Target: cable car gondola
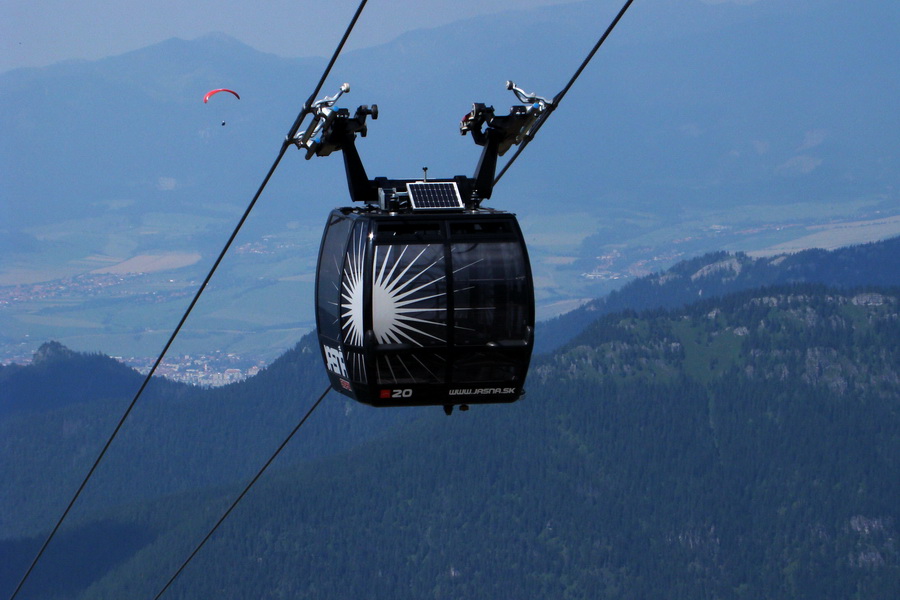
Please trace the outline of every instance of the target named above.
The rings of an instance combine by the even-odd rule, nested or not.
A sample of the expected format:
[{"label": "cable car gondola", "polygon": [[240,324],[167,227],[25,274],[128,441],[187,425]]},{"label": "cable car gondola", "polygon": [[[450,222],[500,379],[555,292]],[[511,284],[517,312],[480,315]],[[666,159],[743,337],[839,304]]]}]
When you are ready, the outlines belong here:
[{"label": "cable car gondola", "polygon": [[513,107],[509,115],[495,116],[492,108],[477,103],[460,126],[484,148],[475,176],[444,179],[418,179],[368,178],[355,146],[356,135],[366,136],[366,116],[377,118],[377,106],[360,106],[352,117],[347,109],[334,108],[335,101],[350,88],[345,83],[338,94],[316,102],[316,116],[308,128],[293,140],[309,157],[343,152],[351,200],[362,205],[335,209],[328,217],[319,252],[316,283],[316,322],[321,352],[333,390],[372,406],[442,405],[449,415],[456,404],[466,410],[469,404],[512,402],[521,397],[533,347],[535,318],[533,284],[526,246],[515,214],[481,207],[481,202],[492,195],[497,157],[524,138],[548,104],[544,99],[527,95],[509,82],[508,86],[531,105]]}]

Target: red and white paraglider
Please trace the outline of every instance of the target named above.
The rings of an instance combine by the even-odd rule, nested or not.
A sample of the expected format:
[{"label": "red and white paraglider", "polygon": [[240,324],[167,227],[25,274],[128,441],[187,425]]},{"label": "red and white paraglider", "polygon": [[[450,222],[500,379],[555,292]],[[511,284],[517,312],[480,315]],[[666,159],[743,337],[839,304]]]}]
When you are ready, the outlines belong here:
[{"label": "red and white paraglider", "polygon": [[215,89],[207,92],[203,99],[203,103],[207,103],[212,96],[221,92],[227,92],[233,95],[238,99],[241,99],[237,92],[229,89],[222,88],[220,89]]},{"label": "red and white paraglider", "polygon": [[[206,93],[203,99],[203,103],[208,103],[211,97],[217,94],[222,92],[226,92],[231,94],[240,101],[240,97],[238,93],[230,89],[224,88],[220,88],[218,89],[213,89]],[[222,127],[227,123],[222,120]]]}]

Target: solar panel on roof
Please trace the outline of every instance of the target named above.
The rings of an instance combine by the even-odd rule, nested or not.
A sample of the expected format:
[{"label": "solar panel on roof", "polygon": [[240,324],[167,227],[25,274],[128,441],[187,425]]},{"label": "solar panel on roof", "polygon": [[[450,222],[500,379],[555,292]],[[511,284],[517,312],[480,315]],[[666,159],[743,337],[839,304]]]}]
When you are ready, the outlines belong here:
[{"label": "solar panel on roof", "polygon": [[461,209],[465,207],[456,184],[452,182],[424,182],[408,183],[407,188],[412,208],[417,210],[440,209]]}]

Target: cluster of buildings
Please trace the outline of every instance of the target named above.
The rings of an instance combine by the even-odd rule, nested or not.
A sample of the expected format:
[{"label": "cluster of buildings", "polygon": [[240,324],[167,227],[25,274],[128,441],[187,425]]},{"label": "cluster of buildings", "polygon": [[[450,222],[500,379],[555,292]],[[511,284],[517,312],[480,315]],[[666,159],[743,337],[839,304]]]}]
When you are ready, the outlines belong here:
[{"label": "cluster of buildings", "polygon": [[581,276],[587,279],[600,281],[626,279],[645,276],[676,261],[684,254],[676,250],[670,250],[649,258],[639,259],[624,265],[629,259],[619,250],[613,250],[606,254],[596,257],[597,264],[592,271],[582,273]]},{"label": "cluster of buildings", "polygon": [[[234,353],[226,353],[217,351],[210,354],[195,356],[185,355],[165,358],[155,372],[155,376],[162,376],[174,381],[206,387],[216,387],[242,381],[259,373],[266,365],[266,361],[248,359]],[[111,357],[143,374],[148,373],[155,362],[156,358],[122,357]],[[19,354],[0,357],[0,366],[19,365],[26,365],[31,363],[33,355],[24,351]]]},{"label": "cluster of buildings", "polygon": [[80,299],[94,297],[100,295],[103,291],[140,276],[140,274],[85,274],[67,278],[44,282],[6,286],[0,286],[0,306],[9,305],[19,302],[39,301],[68,298],[76,298]]},{"label": "cluster of buildings", "polygon": [[[246,359],[234,353],[215,352],[199,356],[184,355],[165,358],[154,374],[174,381],[206,387],[216,387],[241,381],[258,373],[265,365],[265,361]],[[148,373],[155,361],[155,358],[115,357],[122,362],[134,368],[143,374]]]}]

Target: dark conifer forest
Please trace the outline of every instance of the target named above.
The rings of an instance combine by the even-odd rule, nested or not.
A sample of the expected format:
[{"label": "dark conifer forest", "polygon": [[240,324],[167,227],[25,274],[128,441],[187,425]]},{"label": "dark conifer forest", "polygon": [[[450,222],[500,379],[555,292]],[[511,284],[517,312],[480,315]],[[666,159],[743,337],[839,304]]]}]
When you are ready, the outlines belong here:
[{"label": "dark conifer forest", "polygon": [[[716,255],[684,264],[637,287],[651,290],[681,277],[685,286],[697,285],[702,270],[709,290],[718,280],[723,292],[685,303],[692,290],[670,295],[676,305],[600,311],[582,330],[533,360],[525,398],[511,405],[479,406],[447,418],[439,409],[374,409],[331,394],[208,543],[166,592],[165,598],[463,598],[664,599],[730,598],[891,599],[900,595],[900,288],[863,259],[852,269],[870,274],[848,283],[774,281],[738,291],[724,289],[740,257]],[[200,389],[159,381],[130,418],[104,464],[19,597],[30,599],[153,598],[326,386],[318,350],[308,336],[258,376],[222,389]],[[57,344],[46,344],[33,365],[0,368],[0,479],[0,593],[10,594],[133,394],[134,373],[104,356],[77,354]],[[823,252],[822,272],[841,255]]]}]

